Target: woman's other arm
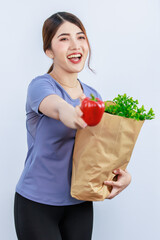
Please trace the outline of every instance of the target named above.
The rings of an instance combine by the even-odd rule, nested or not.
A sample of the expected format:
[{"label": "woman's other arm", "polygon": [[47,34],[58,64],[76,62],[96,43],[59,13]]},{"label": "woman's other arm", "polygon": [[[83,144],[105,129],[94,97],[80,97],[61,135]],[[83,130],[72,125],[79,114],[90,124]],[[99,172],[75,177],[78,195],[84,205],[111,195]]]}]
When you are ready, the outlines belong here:
[{"label": "woman's other arm", "polygon": [[130,173],[127,170],[117,169],[113,171],[114,175],[115,173],[117,177],[117,181],[104,181],[104,184],[107,186],[112,186],[112,190],[108,197],[107,198],[107,199],[111,199],[118,195],[121,191],[122,191],[129,185],[131,181],[131,177]]}]

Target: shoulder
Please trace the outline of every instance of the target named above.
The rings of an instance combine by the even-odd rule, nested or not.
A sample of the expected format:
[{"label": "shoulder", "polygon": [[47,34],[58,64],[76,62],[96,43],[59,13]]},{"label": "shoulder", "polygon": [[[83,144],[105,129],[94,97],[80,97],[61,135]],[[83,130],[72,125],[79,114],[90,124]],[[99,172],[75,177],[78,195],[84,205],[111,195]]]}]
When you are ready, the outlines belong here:
[{"label": "shoulder", "polygon": [[50,92],[54,91],[55,93],[56,89],[56,85],[55,82],[51,77],[49,74],[45,74],[37,76],[36,77],[32,79],[28,86],[28,93],[34,94],[35,92],[38,93],[46,91]]},{"label": "shoulder", "polygon": [[28,95],[29,99],[38,99],[42,97],[47,96],[51,94],[55,94],[56,92],[56,87],[55,83],[50,76],[51,75],[45,74],[41,75],[40,75],[32,79],[28,86],[27,93],[27,97]]},{"label": "shoulder", "polygon": [[35,76],[37,77],[33,78],[29,84],[29,87],[33,85],[42,84],[48,83],[53,84],[54,84],[54,80],[53,82],[49,74],[42,74],[44,75]]},{"label": "shoulder", "polygon": [[90,94],[92,93],[95,97],[100,99],[101,101],[102,99],[102,98],[99,92],[94,88],[90,86],[85,83],[81,82],[85,88],[85,92],[87,97],[91,97]]}]

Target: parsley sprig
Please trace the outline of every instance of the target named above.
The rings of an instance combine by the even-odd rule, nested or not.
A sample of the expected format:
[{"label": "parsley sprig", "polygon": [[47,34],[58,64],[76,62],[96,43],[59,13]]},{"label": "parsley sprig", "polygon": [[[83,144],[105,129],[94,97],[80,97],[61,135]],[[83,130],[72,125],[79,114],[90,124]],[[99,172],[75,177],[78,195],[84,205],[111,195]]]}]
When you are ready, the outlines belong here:
[{"label": "parsley sprig", "polygon": [[118,97],[114,98],[112,102],[113,102],[113,105],[109,105],[106,103],[111,101],[107,101],[103,103],[105,103],[105,112],[115,115],[121,116],[123,117],[130,118],[138,120],[150,120],[155,118],[155,115],[152,108],[151,107],[147,114],[143,104],[139,109],[137,105],[138,104],[138,100],[133,100],[133,98],[126,95],[127,94],[122,95],[118,94]]}]

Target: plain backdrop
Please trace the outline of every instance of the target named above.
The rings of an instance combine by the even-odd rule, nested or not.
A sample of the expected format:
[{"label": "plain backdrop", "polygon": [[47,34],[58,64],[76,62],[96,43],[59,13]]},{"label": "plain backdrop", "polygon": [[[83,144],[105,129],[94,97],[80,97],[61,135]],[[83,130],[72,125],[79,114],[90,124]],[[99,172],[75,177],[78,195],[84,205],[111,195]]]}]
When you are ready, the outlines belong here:
[{"label": "plain backdrop", "polygon": [[160,160],[159,156],[160,148],[160,79],[160,0],[116,0],[112,1],[106,0],[98,1],[84,0],[78,1],[70,0],[66,1],[62,0],[57,1],[53,0],[27,0],[7,1],[0,2],[0,90],[0,163],[0,239],[7,240],[16,240],[13,217],[13,208],[15,187],[22,171],[27,151],[25,119],[25,103],[28,84],[34,77],[46,73],[51,64],[51,60],[44,54],[42,47],[42,27],[46,18],[59,11],[66,11],[75,14],[84,23],[92,49],[91,66],[97,73],[93,74],[86,66],[78,76],[80,80],[98,90],[104,100],[111,100],[119,94],[127,93],[127,95],[139,100],[139,106],[144,105],[147,111],[152,107],[156,115],[155,119],[151,121],[145,121],[135,146],[128,168],[132,176],[132,183],[114,199],[94,203],[94,219],[93,240],[152,240],[159,240],[160,195],[159,182]]}]

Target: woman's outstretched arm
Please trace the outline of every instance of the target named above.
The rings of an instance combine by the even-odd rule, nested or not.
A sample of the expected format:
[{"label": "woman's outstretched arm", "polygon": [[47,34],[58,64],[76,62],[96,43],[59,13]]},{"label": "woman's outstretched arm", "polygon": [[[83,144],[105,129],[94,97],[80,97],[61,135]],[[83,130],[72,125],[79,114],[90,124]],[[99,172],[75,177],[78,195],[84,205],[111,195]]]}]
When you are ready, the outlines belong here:
[{"label": "woman's outstretched arm", "polygon": [[[52,118],[59,120],[65,124],[68,127],[75,129],[85,128],[87,125],[81,117],[82,117],[83,113],[80,108],[80,106],[81,104],[75,107],[71,106],[73,105],[67,103],[67,102],[57,95],[49,95],[43,99],[39,106],[39,111],[45,115]],[[80,97],[81,102],[85,96],[83,93]]]}]

